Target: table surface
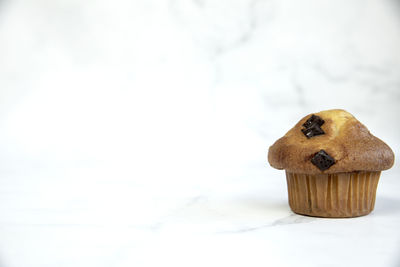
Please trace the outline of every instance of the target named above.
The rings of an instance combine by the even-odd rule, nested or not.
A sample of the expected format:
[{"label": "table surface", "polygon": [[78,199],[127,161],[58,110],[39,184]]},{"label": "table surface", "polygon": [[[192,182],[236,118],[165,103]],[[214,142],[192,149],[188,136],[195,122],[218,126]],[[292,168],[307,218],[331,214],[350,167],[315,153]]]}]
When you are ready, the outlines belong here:
[{"label": "table surface", "polygon": [[168,265],[175,266],[359,266],[400,266],[400,258],[398,254],[400,247],[400,205],[398,168],[383,172],[378,189],[375,209],[370,215],[349,219],[325,219],[297,215],[291,212],[287,203],[286,183],[283,172],[264,166],[245,168],[222,179],[218,172],[202,179],[171,179],[166,180],[136,179],[126,169],[99,166],[70,168],[62,167],[33,168],[17,171],[2,172],[0,202],[1,219],[0,224],[0,252],[1,266],[152,266]]}]

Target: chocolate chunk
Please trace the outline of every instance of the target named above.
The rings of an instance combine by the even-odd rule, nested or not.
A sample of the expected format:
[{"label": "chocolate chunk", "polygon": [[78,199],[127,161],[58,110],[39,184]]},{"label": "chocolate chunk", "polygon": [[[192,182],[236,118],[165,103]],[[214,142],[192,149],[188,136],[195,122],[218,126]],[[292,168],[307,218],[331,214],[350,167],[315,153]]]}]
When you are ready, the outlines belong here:
[{"label": "chocolate chunk", "polygon": [[303,125],[305,128],[306,129],[302,129],[303,134],[308,138],[310,138],[314,136],[325,134],[325,132],[320,128],[324,123],[325,121],[318,116],[317,116],[313,114]]},{"label": "chocolate chunk", "polygon": [[313,114],[312,115],[303,125],[305,128],[308,128],[315,124],[319,125],[317,126],[321,126],[323,125],[325,121],[321,118],[320,117]]},{"label": "chocolate chunk", "polygon": [[323,171],[330,168],[334,163],[335,165],[335,159],[328,154],[327,153],[326,151],[322,150],[321,150],[315,154],[311,160],[312,163],[316,166],[322,171]]},{"label": "chocolate chunk", "polygon": [[305,129],[302,129],[303,134],[308,138],[312,138],[311,137],[324,134],[324,132],[318,125],[314,125],[310,127]]}]

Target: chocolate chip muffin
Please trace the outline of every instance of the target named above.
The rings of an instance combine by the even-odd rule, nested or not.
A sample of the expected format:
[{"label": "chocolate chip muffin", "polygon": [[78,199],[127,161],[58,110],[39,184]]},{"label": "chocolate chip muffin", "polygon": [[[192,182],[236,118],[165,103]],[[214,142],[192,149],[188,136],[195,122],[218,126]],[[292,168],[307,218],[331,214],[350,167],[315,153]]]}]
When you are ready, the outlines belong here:
[{"label": "chocolate chip muffin", "polygon": [[365,126],[349,113],[343,110],[335,109],[308,115],[302,119],[284,136],[278,140],[269,148],[268,161],[272,167],[285,170],[287,179],[289,200],[289,204],[294,213],[322,217],[354,217],[368,214],[374,209],[376,190],[381,171],[391,168],[394,162],[394,153],[384,142],[371,134]]}]

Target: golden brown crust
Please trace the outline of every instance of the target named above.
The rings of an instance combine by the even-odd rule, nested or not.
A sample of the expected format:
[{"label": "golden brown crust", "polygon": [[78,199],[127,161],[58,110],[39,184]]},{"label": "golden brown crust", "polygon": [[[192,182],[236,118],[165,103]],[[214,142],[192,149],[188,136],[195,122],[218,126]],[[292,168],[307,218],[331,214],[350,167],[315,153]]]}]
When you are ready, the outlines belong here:
[{"label": "golden brown crust", "polygon": [[[367,128],[350,114],[343,110],[328,110],[313,114],[322,118],[325,122],[321,127],[325,134],[312,137],[308,139],[302,132],[303,124],[312,114],[308,115],[303,118],[284,136],[275,142],[269,149],[268,156],[268,160],[271,166],[278,169],[284,169],[290,172],[311,174],[330,173],[361,171],[379,171],[391,168],[394,162],[394,154],[390,147],[381,140],[370,133]],[[311,158],[322,149],[335,159],[336,163],[326,170],[322,171],[310,162]]]}]

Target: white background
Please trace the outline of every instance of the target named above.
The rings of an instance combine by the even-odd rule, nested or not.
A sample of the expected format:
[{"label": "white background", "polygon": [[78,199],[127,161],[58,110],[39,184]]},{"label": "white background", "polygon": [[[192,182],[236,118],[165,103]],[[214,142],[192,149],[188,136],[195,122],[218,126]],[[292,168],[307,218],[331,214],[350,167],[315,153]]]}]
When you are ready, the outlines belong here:
[{"label": "white background", "polygon": [[345,263],[356,266],[399,266],[400,236],[399,169],[397,165],[382,174],[375,211],[366,217],[344,220],[317,219],[295,215],[288,208],[284,172],[272,169],[266,161],[267,148],[306,114],[333,108],[343,108],[354,115],[398,154],[400,149],[400,2],[393,0],[342,1],[282,0],[187,1],[181,0],[157,1],[0,0],[0,266],[222,266],[341,266]]}]

